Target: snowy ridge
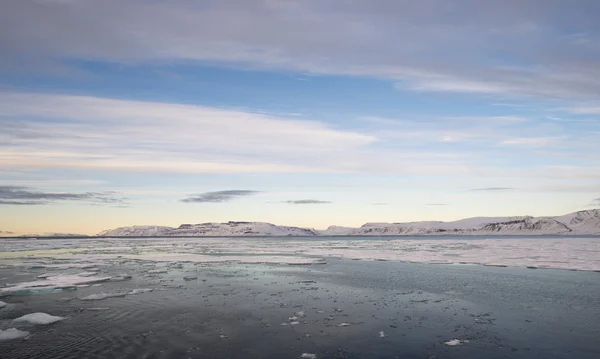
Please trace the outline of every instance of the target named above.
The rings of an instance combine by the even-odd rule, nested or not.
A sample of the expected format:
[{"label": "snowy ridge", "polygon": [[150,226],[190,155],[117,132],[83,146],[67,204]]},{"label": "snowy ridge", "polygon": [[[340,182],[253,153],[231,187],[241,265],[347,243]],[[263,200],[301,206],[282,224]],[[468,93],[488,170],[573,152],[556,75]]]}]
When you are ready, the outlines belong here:
[{"label": "snowy ridge", "polygon": [[262,222],[230,222],[224,223],[183,224],[176,228],[161,226],[141,226],[123,227],[102,232],[98,236],[116,237],[139,236],[315,236],[319,234],[314,230],[296,227],[280,226]]},{"label": "snowy ridge", "polygon": [[397,223],[367,223],[358,228],[334,226],[322,231],[297,227],[279,226],[262,222],[237,222],[217,223],[183,224],[177,228],[161,226],[139,226],[123,227],[102,232],[98,236],[106,237],[187,236],[341,236],[391,236],[406,235],[410,236],[421,235],[425,236],[446,235],[600,235],[600,209],[592,209],[554,217],[533,217],[529,216],[507,217],[476,217],[451,222],[433,221]]}]

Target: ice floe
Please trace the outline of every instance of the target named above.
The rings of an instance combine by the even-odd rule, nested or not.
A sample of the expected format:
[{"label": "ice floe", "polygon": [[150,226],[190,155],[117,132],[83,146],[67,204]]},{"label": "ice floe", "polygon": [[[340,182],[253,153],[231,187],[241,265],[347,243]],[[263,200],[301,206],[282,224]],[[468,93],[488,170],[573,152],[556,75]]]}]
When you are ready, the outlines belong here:
[{"label": "ice floe", "polygon": [[16,339],[23,338],[29,336],[30,333],[26,331],[22,331],[15,328],[11,328],[4,330],[0,330],[0,341],[3,341]]},{"label": "ice floe", "polygon": [[446,342],[443,344],[450,346],[456,346],[461,345],[465,343],[467,343],[470,341],[466,340],[453,339],[451,340]]},{"label": "ice floe", "polygon": [[7,303],[6,303],[2,301],[0,301],[0,308],[3,308],[7,306]]},{"label": "ice floe", "polygon": [[38,312],[36,313],[31,313],[15,319],[14,318],[13,322],[25,322],[36,325],[46,325],[61,321],[66,318],[58,316],[53,316],[46,313]]},{"label": "ice floe", "polygon": [[302,359],[316,359],[317,357],[317,355],[316,354],[308,353],[302,353],[300,357]]},{"label": "ice floe", "polygon": [[108,281],[111,277],[85,277],[77,275],[58,275],[56,276],[51,276],[41,280],[29,282],[24,282],[4,288],[0,288],[0,297],[10,295],[22,295],[48,293],[60,292],[61,290],[74,289],[78,285],[97,283],[99,282]]}]

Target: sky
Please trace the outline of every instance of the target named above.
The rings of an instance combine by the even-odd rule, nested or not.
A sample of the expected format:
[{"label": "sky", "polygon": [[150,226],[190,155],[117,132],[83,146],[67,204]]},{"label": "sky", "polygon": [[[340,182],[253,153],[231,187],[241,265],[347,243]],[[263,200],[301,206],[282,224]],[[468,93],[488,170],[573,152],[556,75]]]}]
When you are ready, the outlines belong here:
[{"label": "sky", "polygon": [[367,222],[447,221],[476,216],[553,215],[600,207],[600,3],[596,0],[410,0],[4,0],[0,14],[0,235],[53,232],[91,234],[122,226],[238,221],[258,221],[322,229],[330,225],[359,226]]}]

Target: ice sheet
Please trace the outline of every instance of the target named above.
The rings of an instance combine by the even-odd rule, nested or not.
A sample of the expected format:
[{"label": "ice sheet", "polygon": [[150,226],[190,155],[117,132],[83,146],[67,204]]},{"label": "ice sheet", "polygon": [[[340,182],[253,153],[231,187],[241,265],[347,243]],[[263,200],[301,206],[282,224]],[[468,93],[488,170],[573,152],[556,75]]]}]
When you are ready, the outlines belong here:
[{"label": "ice sheet", "polygon": [[[57,257],[53,257],[47,249],[37,251],[32,248],[40,241],[28,240],[22,247],[27,250],[27,257],[8,252],[0,252],[0,258],[10,258],[9,265],[71,268],[100,263],[108,264],[112,262],[139,261],[150,266],[154,263],[168,263],[169,268],[179,268],[184,263],[204,263],[223,262],[279,264],[292,265],[296,264],[307,265],[323,263],[323,258],[338,258],[358,260],[381,260],[428,263],[461,264],[475,264],[495,266],[528,267],[594,271],[600,271],[600,238],[548,237],[536,237],[480,239],[455,238],[433,239],[401,239],[397,238],[375,239],[343,239],[338,237],[313,239],[276,238],[146,238],[66,240],[44,241],[43,245],[55,247]],[[70,258],[65,256],[65,251],[57,247],[68,247],[72,254]],[[7,249],[17,251],[18,247],[11,242]],[[84,284],[89,282],[61,283],[71,285]],[[56,264],[56,258],[61,259],[61,263]],[[47,281],[38,285],[50,285]],[[0,238],[0,248],[4,244]]]}]

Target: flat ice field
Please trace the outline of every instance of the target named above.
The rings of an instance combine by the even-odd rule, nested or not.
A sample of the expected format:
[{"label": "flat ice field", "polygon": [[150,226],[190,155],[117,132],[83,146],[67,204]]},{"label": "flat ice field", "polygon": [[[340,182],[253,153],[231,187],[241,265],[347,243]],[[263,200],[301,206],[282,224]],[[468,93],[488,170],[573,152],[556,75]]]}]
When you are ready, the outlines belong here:
[{"label": "flat ice field", "polygon": [[303,238],[134,238],[112,239],[0,239],[0,358],[429,358],[600,358],[600,238],[564,237],[511,237],[488,239],[450,237],[433,239],[333,237]]},{"label": "flat ice field", "polygon": [[211,238],[168,238],[81,239],[0,239],[0,263],[17,267],[43,267],[49,269],[72,268],[140,260],[147,262],[192,262],[196,263],[223,262],[288,264],[311,264],[323,262],[330,258],[339,258],[357,260],[376,260],[444,264],[477,264],[493,266],[544,268],[590,271],[600,271],[600,237],[491,237],[494,239],[475,239],[471,237],[447,237],[442,239],[427,237],[383,237],[375,238],[355,237],[284,237],[250,238],[231,237]]}]

